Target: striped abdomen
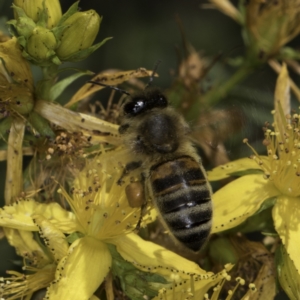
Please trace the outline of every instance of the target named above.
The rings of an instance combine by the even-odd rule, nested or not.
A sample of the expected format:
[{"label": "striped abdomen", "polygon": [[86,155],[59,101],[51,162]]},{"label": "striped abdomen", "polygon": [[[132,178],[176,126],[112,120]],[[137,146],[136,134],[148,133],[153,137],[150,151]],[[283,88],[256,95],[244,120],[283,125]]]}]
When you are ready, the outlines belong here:
[{"label": "striped abdomen", "polygon": [[187,247],[194,251],[198,251],[207,239],[210,232],[212,221],[212,208],[210,187],[206,179],[203,167],[190,156],[181,156],[169,161],[164,162],[154,165],[150,170],[150,178],[153,195],[156,205],[169,229],[177,239]]}]

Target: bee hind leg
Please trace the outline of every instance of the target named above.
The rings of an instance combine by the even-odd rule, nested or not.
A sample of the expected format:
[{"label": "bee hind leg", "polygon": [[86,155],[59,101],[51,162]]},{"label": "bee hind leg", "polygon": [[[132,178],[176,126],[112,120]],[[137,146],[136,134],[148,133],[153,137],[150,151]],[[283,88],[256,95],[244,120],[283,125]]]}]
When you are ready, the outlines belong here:
[{"label": "bee hind leg", "polygon": [[141,211],[139,219],[136,225],[134,230],[135,232],[139,232],[141,228],[141,224],[144,216],[147,210],[148,200],[147,202],[146,191],[146,187],[145,185],[146,177],[144,173],[141,173],[141,183],[140,181],[142,192],[141,190],[143,197],[142,195],[141,202],[140,201],[141,205],[140,204]]},{"label": "bee hind leg", "polygon": [[148,205],[147,201],[144,201],[144,202],[141,207],[141,211],[139,219],[137,223],[134,231],[136,232],[140,232],[139,231],[141,227],[141,224],[142,220],[147,208],[147,203]]}]

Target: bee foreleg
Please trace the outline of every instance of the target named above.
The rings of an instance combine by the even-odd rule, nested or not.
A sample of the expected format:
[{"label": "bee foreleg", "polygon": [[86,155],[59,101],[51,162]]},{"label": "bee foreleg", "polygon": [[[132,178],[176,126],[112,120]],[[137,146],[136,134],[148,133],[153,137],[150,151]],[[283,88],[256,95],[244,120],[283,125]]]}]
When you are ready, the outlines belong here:
[{"label": "bee foreleg", "polygon": [[132,171],[138,168],[142,165],[142,161],[132,161],[134,162],[130,162],[126,164],[122,174],[120,178],[118,179],[117,183],[118,185],[122,185],[124,177],[125,177]]}]

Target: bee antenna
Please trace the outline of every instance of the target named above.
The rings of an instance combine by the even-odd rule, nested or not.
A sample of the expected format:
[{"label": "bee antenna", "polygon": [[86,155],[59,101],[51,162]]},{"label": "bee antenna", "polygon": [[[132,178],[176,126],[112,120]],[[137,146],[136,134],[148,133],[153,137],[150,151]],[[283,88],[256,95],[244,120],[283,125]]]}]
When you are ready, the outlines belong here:
[{"label": "bee antenna", "polygon": [[145,89],[149,87],[149,85],[150,87],[154,78],[154,76],[157,70],[159,65],[161,62],[161,60],[157,60],[159,61],[156,61],[155,65],[154,65],[152,73],[149,79],[149,81],[146,86]]},{"label": "bee antenna", "polygon": [[128,92],[124,90],[114,86],[108,85],[95,81],[90,80],[90,81],[87,82],[93,84],[94,84],[110,88],[111,89],[112,89],[127,95],[130,96],[132,95]]}]

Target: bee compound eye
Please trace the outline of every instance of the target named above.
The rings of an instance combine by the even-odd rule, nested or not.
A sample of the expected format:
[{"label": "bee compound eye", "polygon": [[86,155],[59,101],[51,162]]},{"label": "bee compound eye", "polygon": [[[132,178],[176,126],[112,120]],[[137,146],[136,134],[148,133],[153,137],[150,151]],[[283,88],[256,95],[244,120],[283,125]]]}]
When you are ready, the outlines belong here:
[{"label": "bee compound eye", "polygon": [[130,103],[125,104],[124,109],[124,113],[127,114],[134,116],[137,115],[144,110],[145,106],[145,101],[141,99],[142,100],[137,100],[129,102]]}]

